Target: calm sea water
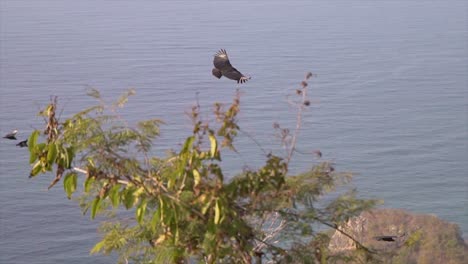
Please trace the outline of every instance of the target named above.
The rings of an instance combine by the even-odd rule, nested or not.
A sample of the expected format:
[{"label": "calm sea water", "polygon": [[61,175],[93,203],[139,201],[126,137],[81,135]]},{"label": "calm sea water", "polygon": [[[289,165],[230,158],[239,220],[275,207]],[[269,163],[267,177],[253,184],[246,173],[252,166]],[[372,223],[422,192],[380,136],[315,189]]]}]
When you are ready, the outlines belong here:
[{"label": "calm sea water", "polygon": [[[64,116],[94,103],[84,94],[87,86],[98,88],[108,98],[116,98],[124,89],[137,88],[137,93],[122,114],[131,122],[156,117],[167,121],[155,151],[176,147],[190,132],[190,122],[184,114],[196,100],[197,92],[203,109],[208,113],[214,101],[229,103],[237,87],[242,91],[241,128],[260,142],[265,150],[282,151],[271,129],[273,121],[292,128],[294,113],[285,100],[309,70],[318,74],[309,87],[313,103],[306,114],[299,144],[302,152],[320,148],[325,158],[335,160],[338,169],[356,172],[354,185],[364,197],[384,199],[387,207],[405,208],[416,212],[434,214],[446,220],[459,224],[466,236],[468,232],[468,157],[467,140],[468,4],[464,1],[254,1],[133,1],[1,0],[0,5],[0,131],[2,135],[16,128],[23,140],[33,128],[42,128],[36,113],[54,94],[65,105]],[[96,231],[99,220],[90,221],[88,216],[82,216],[76,203],[66,199],[60,186],[46,192],[51,175],[28,180],[27,150],[16,148],[13,141],[1,140],[0,145],[0,263],[113,263],[113,258],[88,256],[90,248],[100,239]],[[254,78],[242,87],[225,79],[217,80],[211,76],[212,56],[220,48],[228,49],[233,65]],[[225,165],[231,174],[244,165],[255,167],[261,164],[262,152],[247,136],[237,139],[241,155],[227,155]],[[306,155],[298,155],[293,166],[296,173],[310,168],[316,160]]]}]

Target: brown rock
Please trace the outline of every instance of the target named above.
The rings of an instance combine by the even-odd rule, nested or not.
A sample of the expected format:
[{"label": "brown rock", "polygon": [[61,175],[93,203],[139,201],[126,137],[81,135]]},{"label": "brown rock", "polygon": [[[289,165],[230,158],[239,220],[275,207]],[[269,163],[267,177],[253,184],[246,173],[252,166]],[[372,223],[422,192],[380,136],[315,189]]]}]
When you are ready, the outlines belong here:
[{"label": "brown rock", "polygon": [[[468,247],[462,238],[460,231],[457,225],[442,220],[433,215],[414,214],[403,210],[393,209],[378,209],[367,212],[364,212],[359,216],[349,220],[341,229],[345,232],[353,237],[362,244],[373,251],[377,252],[376,258],[385,263],[445,263],[449,264],[468,263]],[[350,255],[356,248],[355,242],[350,239],[342,233],[335,231],[331,238],[329,245],[329,249],[331,253],[336,255],[345,253]]]}]

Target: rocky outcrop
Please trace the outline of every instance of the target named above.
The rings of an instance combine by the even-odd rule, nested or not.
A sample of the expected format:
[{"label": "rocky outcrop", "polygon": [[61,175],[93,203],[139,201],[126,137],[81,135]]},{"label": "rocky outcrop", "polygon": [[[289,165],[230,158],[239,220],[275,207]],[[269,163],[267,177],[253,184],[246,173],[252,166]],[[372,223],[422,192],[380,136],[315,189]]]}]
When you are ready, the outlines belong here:
[{"label": "rocky outcrop", "polygon": [[[384,263],[442,263],[447,264],[464,263],[468,263],[468,247],[462,238],[458,226],[454,224],[444,221],[432,215],[413,214],[403,210],[393,209],[378,209],[363,213],[359,216],[348,221],[341,229],[345,232],[353,237],[363,245],[372,250],[378,253],[376,258]],[[356,243],[345,235],[335,230],[329,244],[329,249],[333,255],[352,253],[356,248]]]}]

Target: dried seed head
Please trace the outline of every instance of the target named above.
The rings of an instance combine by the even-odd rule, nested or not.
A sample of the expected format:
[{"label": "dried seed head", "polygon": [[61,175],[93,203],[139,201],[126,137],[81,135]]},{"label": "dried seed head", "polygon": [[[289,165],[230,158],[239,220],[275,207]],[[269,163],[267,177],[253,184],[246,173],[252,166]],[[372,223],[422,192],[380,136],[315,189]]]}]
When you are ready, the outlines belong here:
[{"label": "dried seed head", "polygon": [[310,102],[311,101],[308,100],[304,101],[304,105],[307,106],[311,105],[310,104]]},{"label": "dried seed head", "polygon": [[308,83],[306,81],[302,81],[301,84],[304,88],[308,86]]},{"label": "dried seed head", "polygon": [[273,123],[273,128],[275,129],[279,129],[280,127],[280,125],[276,122]]},{"label": "dried seed head", "polygon": [[314,75],[310,72],[308,72],[306,76],[306,79],[308,79],[312,77]]},{"label": "dried seed head", "polygon": [[303,92],[299,89],[297,89],[296,92],[296,94],[301,95],[302,93]]}]

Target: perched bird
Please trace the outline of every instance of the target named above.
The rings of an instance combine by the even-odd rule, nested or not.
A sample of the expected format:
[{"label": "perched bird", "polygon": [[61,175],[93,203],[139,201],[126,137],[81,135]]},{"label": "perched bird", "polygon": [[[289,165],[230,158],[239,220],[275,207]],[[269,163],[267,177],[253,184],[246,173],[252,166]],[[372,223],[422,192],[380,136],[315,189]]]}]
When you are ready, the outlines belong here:
[{"label": "perched bird", "polygon": [[28,140],[24,140],[22,141],[17,144],[16,145],[16,146],[23,147],[27,147],[28,146],[27,141]]},{"label": "perched bird", "polygon": [[6,138],[12,140],[16,140],[16,135],[18,131],[19,130],[14,130],[10,133],[6,134],[3,138]]},{"label": "perched bird", "polygon": [[212,71],[212,74],[219,79],[223,76],[229,79],[236,80],[238,84],[239,83],[244,83],[248,80],[252,78],[250,77],[244,76],[244,75],[232,66],[227,55],[226,50],[222,49],[221,49],[214,55],[214,59],[213,61],[214,67]]}]

